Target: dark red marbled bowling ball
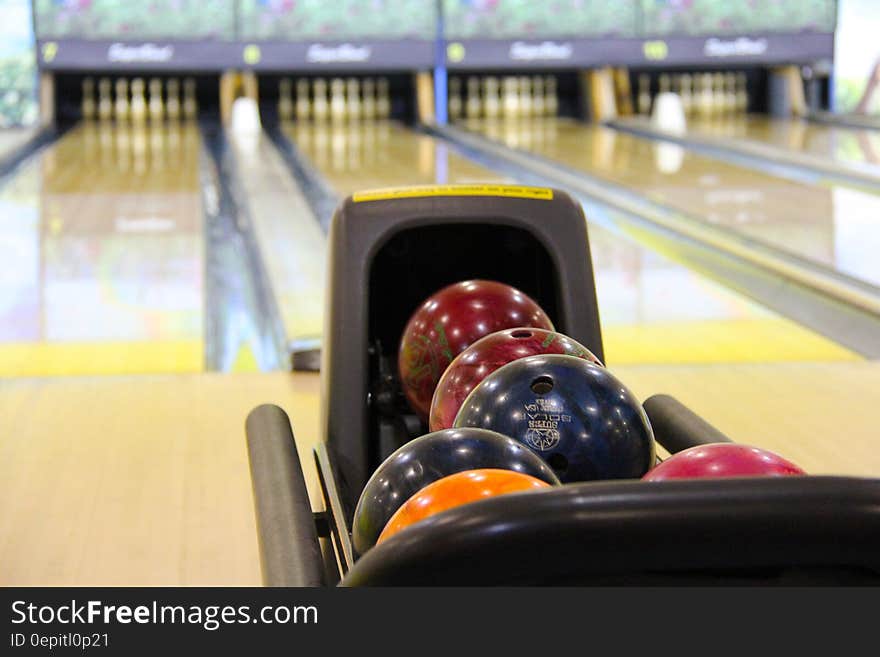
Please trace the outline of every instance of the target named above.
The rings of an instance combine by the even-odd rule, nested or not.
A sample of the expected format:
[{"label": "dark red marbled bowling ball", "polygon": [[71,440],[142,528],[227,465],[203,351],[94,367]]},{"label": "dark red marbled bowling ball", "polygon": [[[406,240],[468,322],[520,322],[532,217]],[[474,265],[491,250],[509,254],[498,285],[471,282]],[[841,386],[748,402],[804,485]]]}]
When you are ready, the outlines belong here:
[{"label": "dark red marbled bowling ball", "polygon": [[413,314],[406,325],[399,348],[398,365],[402,388],[412,409],[423,419],[427,420],[435,387],[446,368],[457,355],[477,340],[491,333],[508,328],[529,327],[553,330],[553,324],[542,308],[526,294],[507,284],[486,280],[467,280],[445,287],[424,301]]},{"label": "dark red marbled bowling ball", "polygon": [[541,354],[566,354],[586,359],[598,365],[603,365],[594,354],[574,339],[560,333],[544,329],[523,327],[498,331],[479,339],[459,354],[446,369],[438,383],[433,396],[429,419],[431,431],[452,427],[457,413],[468,394],[488,375],[509,362],[529,356]]}]

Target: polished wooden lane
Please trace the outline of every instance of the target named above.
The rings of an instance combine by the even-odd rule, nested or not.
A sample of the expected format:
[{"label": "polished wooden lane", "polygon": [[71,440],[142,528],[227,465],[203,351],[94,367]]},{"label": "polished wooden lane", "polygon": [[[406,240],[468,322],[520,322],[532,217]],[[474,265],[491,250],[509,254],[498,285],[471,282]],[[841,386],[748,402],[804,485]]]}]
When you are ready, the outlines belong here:
[{"label": "polished wooden lane", "polygon": [[[759,362],[786,360],[824,360],[855,359],[854,353],[767,310],[632,241],[621,238],[596,225],[590,225],[590,238],[607,360],[614,363]],[[442,143],[392,122],[363,125],[291,123],[284,127],[286,133],[340,197],[367,188],[402,185],[505,180],[496,173],[472,163]],[[294,234],[284,242],[276,242],[273,250],[293,249]],[[254,167],[264,160],[262,156],[252,159]],[[276,287],[291,285],[281,281]]]},{"label": "polished wooden lane", "polygon": [[326,261],[326,237],[297,184],[277,150],[264,134],[236,134],[231,132],[229,136],[235,155],[251,222],[288,340],[294,348],[320,338],[323,328],[324,284]]},{"label": "polished wooden lane", "polygon": [[873,256],[880,248],[880,195],[838,185],[829,187],[796,182],[696,154],[677,144],[640,138],[602,126],[585,124],[567,118],[529,121],[469,121],[465,125],[509,146],[525,150],[625,187],[655,202],[766,243],[790,253],[875,285],[880,285],[880,261]]},{"label": "polished wooden lane", "polygon": [[[257,585],[260,581],[253,503],[244,434],[244,419],[254,405],[275,402],[290,414],[315,509],[321,508],[310,450],[318,438],[319,376],[308,374],[202,374],[19,379],[0,386],[0,585]],[[737,364],[724,367],[688,366],[619,366],[611,368],[641,399],[658,392],[671,393],[738,441],[772,449],[797,462],[810,473],[880,476],[880,459],[873,413],[880,390],[880,363]]]},{"label": "polished wooden lane", "polygon": [[0,376],[17,376],[186,371],[203,369],[204,246],[202,197],[199,176],[200,136],[195,124],[137,126],[87,123],[78,126],[28,162],[0,190],[0,247],[5,262],[16,263],[0,276]]},{"label": "polished wooden lane", "polygon": [[756,114],[726,115],[712,117],[694,117],[688,119],[687,133],[737,141],[746,140],[796,153],[820,157],[841,164],[861,163],[878,166],[876,174],[880,175],[880,131],[832,125],[795,118],[777,118]]},{"label": "polished wooden lane", "polygon": [[461,183],[502,179],[499,175],[451,152],[447,145],[429,136],[416,133],[393,121],[346,123],[348,124],[295,122],[284,124],[283,130],[340,195],[345,196],[359,190],[380,186]]}]

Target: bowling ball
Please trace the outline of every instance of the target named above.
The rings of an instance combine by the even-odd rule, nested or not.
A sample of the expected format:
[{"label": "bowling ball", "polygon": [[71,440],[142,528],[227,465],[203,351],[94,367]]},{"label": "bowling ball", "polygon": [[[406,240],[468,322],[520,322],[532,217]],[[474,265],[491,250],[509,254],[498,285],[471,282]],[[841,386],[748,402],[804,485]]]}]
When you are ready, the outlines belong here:
[{"label": "bowling ball", "polygon": [[537,303],[520,291],[506,284],[484,280],[468,280],[445,287],[425,300],[408,320],[399,346],[398,365],[402,388],[411,407],[423,420],[427,420],[435,387],[445,369],[456,356],[479,338],[502,329],[518,327],[532,327],[553,330],[552,322]]},{"label": "bowling ball", "polygon": [[583,358],[601,366],[599,359],[581,344],[565,335],[549,330],[533,328],[515,328],[495,332],[476,341],[457,356],[443,373],[434,392],[429,419],[429,426],[431,431],[452,427],[457,413],[464,400],[474,387],[489,374],[509,362],[528,356],[540,354],[566,354]]},{"label": "bowling ball", "polygon": [[642,477],[655,462],[655,448],[652,429],[639,400],[610,371],[587,360],[573,356],[552,354],[530,356],[510,362],[487,376],[467,397],[457,415],[454,426],[487,428],[512,437],[542,457],[564,482]]},{"label": "bowling ball", "polygon": [[713,443],[688,448],[671,456],[648,472],[642,479],[649,481],[660,481],[672,479],[707,478],[718,478],[744,476],[773,476],[802,475],[806,474],[799,466],[772,452],[756,447],[734,443]]},{"label": "bowling ball", "polygon": [[356,507],[353,520],[352,538],[354,547],[361,554],[371,547],[390,518],[407,499],[432,482],[461,471],[486,468],[508,470],[530,475],[554,485],[560,481],[546,463],[522,445],[508,437],[489,430],[468,428],[464,429],[448,429],[424,435],[407,443],[395,451],[380,465],[366,484]]},{"label": "bowling ball", "polygon": [[377,540],[377,544],[409,526],[443,511],[472,502],[500,495],[548,488],[549,484],[532,476],[507,470],[489,469],[477,469],[461,472],[445,477],[430,484],[407,500],[393,515]]}]

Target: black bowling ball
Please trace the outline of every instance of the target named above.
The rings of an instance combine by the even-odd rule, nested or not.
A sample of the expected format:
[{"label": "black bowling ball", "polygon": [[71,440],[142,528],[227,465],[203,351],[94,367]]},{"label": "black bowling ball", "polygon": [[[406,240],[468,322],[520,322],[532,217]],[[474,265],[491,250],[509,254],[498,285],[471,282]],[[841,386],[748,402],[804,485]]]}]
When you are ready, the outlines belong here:
[{"label": "black bowling ball", "polygon": [[354,549],[361,555],[374,545],[379,535],[395,511],[413,495],[429,484],[449,475],[468,470],[486,468],[506,469],[530,475],[554,485],[559,484],[559,480],[552,470],[543,460],[517,441],[493,431],[477,428],[442,429],[412,440],[391,454],[379,467],[367,483],[358,502],[354,515],[352,537]]}]

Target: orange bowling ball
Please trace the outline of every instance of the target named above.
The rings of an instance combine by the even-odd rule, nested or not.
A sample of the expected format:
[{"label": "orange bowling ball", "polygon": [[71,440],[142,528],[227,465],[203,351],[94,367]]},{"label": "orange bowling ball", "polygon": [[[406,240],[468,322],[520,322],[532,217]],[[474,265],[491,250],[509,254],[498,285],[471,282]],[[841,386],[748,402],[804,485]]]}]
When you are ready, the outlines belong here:
[{"label": "orange bowling ball", "polygon": [[550,487],[548,483],[534,477],[514,471],[498,469],[477,469],[460,472],[435,481],[414,495],[401,506],[390,519],[378,539],[377,545],[406,527],[446,510],[468,503],[504,494],[535,490]]}]

